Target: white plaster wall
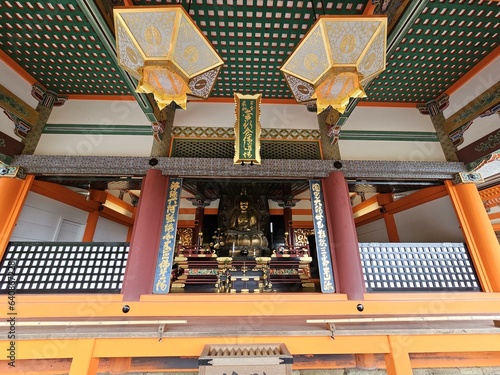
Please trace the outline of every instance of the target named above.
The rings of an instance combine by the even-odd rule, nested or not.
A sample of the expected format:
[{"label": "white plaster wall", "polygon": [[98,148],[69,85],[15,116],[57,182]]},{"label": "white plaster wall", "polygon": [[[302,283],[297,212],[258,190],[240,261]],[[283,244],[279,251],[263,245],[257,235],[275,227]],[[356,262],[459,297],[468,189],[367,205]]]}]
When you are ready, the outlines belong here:
[{"label": "white plaster wall", "polygon": [[[84,211],[54,200],[33,192],[30,192],[23,207],[10,241],[55,241],[58,234],[60,234],[60,240],[71,241],[81,241],[85,229],[88,213]],[[75,224],[75,228],[79,226],[80,230],[77,233],[60,233],[60,227],[63,219]]]},{"label": "white plaster wall", "polygon": [[81,100],[69,99],[63,106],[53,108],[50,116],[47,122],[49,124],[91,124],[114,125],[151,125],[144,113],[136,101],[125,100]]},{"label": "white plaster wall", "polygon": [[31,94],[32,85],[28,82],[1,60],[0,61],[0,84],[6,88],[21,99],[27,104],[36,109],[38,102]]},{"label": "white plaster wall", "polygon": [[12,121],[7,117],[1,109],[0,112],[0,132],[2,132],[15,139],[20,141],[22,139],[16,135],[15,136],[14,129],[14,125]]},{"label": "white plaster wall", "polygon": [[443,111],[445,118],[449,118],[455,113],[485,91],[500,81],[500,57],[498,57],[489,64],[456,91],[450,95],[450,105]]},{"label": "white plaster wall", "polygon": [[63,134],[42,134],[42,135],[35,151],[35,155],[79,155],[84,156],[88,155],[103,156],[150,156],[153,140],[153,136],[125,135],[109,135],[91,134],[83,135],[77,134],[73,135]]},{"label": "white plaster wall", "polygon": [[464,238],[459,226],[458,220],[449,197],[446,196],[401,212],[394,215],[394,217],[398,231],[400,242],[464,242]]},{"label": "white plaster wall", "polygon": [[381,141],[341,140],[339,142],[339,147],[343,160],[383,160],[406,161],[446,161],[445,157],[439,142]]},{"label": "white plaster wall", "polygon": [[500,129],[500,115],[494,114],[489,116],[475,119],[469,129],[465,132],[463,137],[464,141],[457,149],[461,149],[467,146],[481,138],[491,133]]},{"label": "white plaster wall", "polygon": [[[235,113],[235,103],[192,102],[188,104],[187,110],[176,110],[174,126],[201,127],[228,127],[233,128],[236,120]],[[293,129],[318,129],[317,118],[315,113],[308,112],[304,105],[294,104],[261,104],[261,116],[260,120],[262,128]]]},{"label": "white plaster wall", "polygon": [[[0,84],[22,100],[34,109],[36,109],[38,103],[36,99],[31,96],[31,84],[29,83],[20,76],[12,69],[1,60],[0,61]],[[0,109],[0,131],[10,136],[15,139],[20,140],[18,136],[14,134],[14,126],[12,121]]]},{"label": "white plaster wall", "polygon": [[387,131],[407,131],[430,132],[436,132],[429,116],[423,115],[415,108],[374,107],[363,107],[360,103],[354,110],[347,121],[341,129],[350,130]]},{"label": "white plaster wall", "polygon": [[94,235],[93,242],[126,242],[128,231],[128,227],[117,223],[107,219],[99,217]]},{"label": "white plaster wall", "polygon": [[372,242],[376,242],[385,243],[390,242],[387,232],[384,220],[380,219],[362,226],[356,227],[356,230],[358,238],[358,242],[363,243]]}]

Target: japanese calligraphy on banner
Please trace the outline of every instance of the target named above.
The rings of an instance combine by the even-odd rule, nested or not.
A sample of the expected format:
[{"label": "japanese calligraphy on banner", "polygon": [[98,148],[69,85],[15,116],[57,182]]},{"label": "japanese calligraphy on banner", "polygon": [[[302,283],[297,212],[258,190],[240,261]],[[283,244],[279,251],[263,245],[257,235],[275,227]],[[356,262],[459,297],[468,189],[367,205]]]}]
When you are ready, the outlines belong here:
[{"label": "japanese calligraphy on banner", "polygon": [[323,293],[334,293],[335,291],[332,266],[328,234],[325,217],[324,203],[321,182],[317,180],[310,180],[310,187],[313,219],[317,252],[321,289]]},{"label": "japanese calligraphy on banner", "polygon": [[169,180],[168,195],[166,200],[159,249],[153,289],[153,294],[168,294],[170,288],[170,284],[173,260],[175,251],[176,235],[182,183],[182,179],[177,179],[173,178]]},{"label": "japanese calligraphy on banner", "polygon": [[235,138],[235,151],[234,164],[249,162],[249,163],[260,164],[260,134],[261,130],[260,125],[260,110],[261,94],[251,95],[235,94],[236,109]]}]

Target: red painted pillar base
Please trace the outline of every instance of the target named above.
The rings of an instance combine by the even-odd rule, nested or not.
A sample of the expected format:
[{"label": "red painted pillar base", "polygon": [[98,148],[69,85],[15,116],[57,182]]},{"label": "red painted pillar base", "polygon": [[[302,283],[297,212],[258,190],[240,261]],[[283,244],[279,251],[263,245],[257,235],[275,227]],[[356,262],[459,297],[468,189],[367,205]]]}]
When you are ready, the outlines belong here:
[{"label": "red painted pillar base", "polygon": [[359,248],[347,183],[342,172],[332,172],[329,177],[323,180],[324,197],[330,241],[330,245],[332,253],[332,258],[336,264],[336,288],[339,293],[347,294],[348,299],[353,300],[364,300],[365,286],[361,264]]},{"label": "red painted pillar base", "polygon": [[131,238],[129,254],[122,289],[123,301],[139,301],[141,294],[150,294],[152,293],[159,247],[162,221],[167,193],[169,179],[167,176],[163,176],[160,170],[150,169],[147,173],[143,182],[137,211]]}]

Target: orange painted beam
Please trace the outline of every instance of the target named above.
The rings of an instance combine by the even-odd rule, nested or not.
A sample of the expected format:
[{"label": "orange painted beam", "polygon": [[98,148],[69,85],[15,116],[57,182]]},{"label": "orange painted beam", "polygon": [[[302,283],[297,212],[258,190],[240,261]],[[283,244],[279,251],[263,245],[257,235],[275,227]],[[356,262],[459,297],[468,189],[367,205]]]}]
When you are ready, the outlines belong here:
[{"label": "orange painted beam", "polygon": [[181,228],[193,228],[195,227],[194,220],[178,220],[178,227]]},{"label": "orange painted beam", "polygon": [[467,352],[445,353],[414,353],[410,354],[411,363],[413,368],[442,368],[457,367],[457,363],[460,363],[460,367],[464,368],[469,367],[500,367],[500,352],[486,351],[480,352]]},{"label": "orange painted beam", "polygon": [[196,209],[195,207],[191,208],[187,208],[183,207],[184,208],[179,208],[179,214],[188,214],[195,215],[196,211]]},{"label": "orange painted beam", "polygon": [[76,352],[72,355],[73,359],[71,365],[69,375],[95,375],[97,372],[99,362],[99,358],[94,357],[94,347],[96,340],[94,339],[78,339],[76,346]]},{"label": "orange painted beam", "polygon": [[90,94],[86,95],[80,94],[68,94],[64,95],[67,96],[68,100],[99,100],[106,101],[104,100],[121,101],[136,101],[136,98],[132,95],[94,95]]},{"label": "orange painted beam", "polygon": [[130,226],[127,233],[126,242],[130,242],[132,237],[133,229],[133,225],[131,228]]},{"label": "orange painted beam", "polygon": [[117,197],[112,194],[106,193],[106,201],[108,201],[120,207],[129,212],[134,213],[135,209],[135,207],[128,203]]},{"label": "orange painted beam", "polygon": [[371,211],[361,216],[355,217],[355,222],[356,226],[360,226],[379,220],[383,219],[385,214],[389,214],[393,215],[397,213],[420,205],[447,195],[447,191],[445,186],[435,186],[422,189],[396,201],[392,201],[392,194],[379,194],[362,203],[362,204],[369,203],[356,210],[356,212],[360,212],[363,207],[373,205],[376,207],[374,200],[380,208],[380,210]]},{"label": "orange painted beam", "polygon": [[51,199],[53,199],[79,209],[89,212],[95,211],[99,209],[99,203],[91,200],[86,201],[86,197],[58,184],[53,183],[44,181],[34,180],[31,190],[36,193],[40,194]]},{"label": "orange painted beam", "polygon": [[431,201],[445,196],[447,195],[447,190],[445,186],[434,186],[422,189],[398,200],[390,203],[385,206],[385,209],[387,213],[393,214],[412,208]]},{"label": "orange painted beam", "polygon": [[[412,369],[429,368],[456,368],[458,362],[461,368],[476,367],[500,367],[500,352],[488,351],[474,352],[422,353],[410,353]],[[343,355],[342,359],[328,360],[323,357],[314,361],[314,354],[307,355],[307,361],[301,361],[300,355],[294,356],[293,370],[329,369],[351,368],[368,369],[386,369],[382,354],[375,354],[369,353],[364,354]],[[113,357],[106,362],[101,361],[98,368],[98,373],[123,374],[130,372],[139,373],[182,370],[161,367],[160,357],[148,359],[143,358],[131,367],[131,358]],[[72,359],[60,358],[58,359],[16,360],[16,367],[22,370],[22,375],[43,375],[68,374]],[[181,371],[198,371],[198,367],[191,369],[186,368]],[[361,336],[360,341],[365,337]]]},{"label": "orange painted beam", "polygon": [[23,180],[14,178],[0,177],[0,251],[0,259],[2,259],[7,246],[25,202],[33,183],[34,179],[34,175],[29,175]]},{"label": "orange painted beam", "polygon": [[375,195],[358,204],[353,207],[353,213],[356,213],[362,210],[364,210],[368,208],[373,205],[378,204],[378,200],[377,195]]},{"label": "orange painted beam", "polygon": [[372,222],[383,219],[383,212],[382,214],[379,210],[375,210],[367,213],[354,219],[355,224],[357,227],[360,226],[365,225]]},{"label": "orange painted beam", "polygon": [[493,225],[493,230],[496,232],[500,232],[500,224],[493,224],[492,227]]},{"label": "orange painted beam", "polygon": [[[88,371],[82,374],[90,374],[87,369],[94,367],[97,358],[151,357],[182,356],[198,357],[207,342],[231,345],[238,344],[267,344],[284,343],[292,355],[342,354],[346,355],[359,354],[385,354],[388,374],[411,374],[412,365],[407,353],[490,353],[500,351],[500,334],[491,333],[487,334],[417,334],[409,333],[401,335],[345,335],[337,334],[333,340],[330,336],[294,336],[282,335],[254,336],[250,335],[226,336],[197,336],[173,337],[166,335],[159,341],[157,337],[145,338],[106,338],[84,339],[65,339],[59,338],[23,340],[16,350],[17,360],[53,358],[73,358],[73,363],[80,363],[83,369]],[[4,348],[8,341],[1,340],[0,343]]]},{"label": "orange painted beam", "polygon": [[312,220],[310,221],[298,221],[294,220],[293,223],[293,228],[296,229],[312,229],[314,226]]},{"label": "orange painted beam", "polygon": [[396,337],[390,336],[389,335],[388,340],[390,351],[384,355],[386,366],[387,375],[413,375],[409,354],[405,347],[399,341]]},{"label": "orange painted beam", "polygon": [[470,254],[480,281],[484,291],[489,292],[500,292],[500,246],[488,216],[485,210],[477,188],[474,184],[461,184],[455,185],[450,181],[444,181],[454,208]]},{"label": "orange painted beam", "polygon": [[359,101],[357,105],[355,106],[364,107],[369,107],[390,108],[411,108],[415,109],[421,103],[413,103],[391,102],[378,102],[372,101],[374,102]]},{"label": "orange painted beam", "polygon": [[[228,103],[235,104],[234,97],[209,97],[208,99],[201,101],[195,101],[198,103]],[[296,100],[292,99],[285,99],[267,98],[263,97],[262,100],[262,104],[293,104],[297,105],[298,104]]]},{"label": "orange painted beam", "polygon": [[134,219],[111,209],[109,207],[103,206],[101,211],[100,212],[100,216],[106,219],[110,220],[119,224],[124,225],[129,227],[133,227],[134,223]]},{"label": "orange painted beam", "polygon": [[372,1],[368,1],[368,3],[365,8],[363,12],[363,16],[372,16],[374,13],[376,6]]},{"label": "orange painted beam", "polygon": [[302,209],[292,208],[292,215],[312,215],[312,209]]},{"label": "orange painted beam", "polygon": [[431,342],[422,335],[417,335],[405,338],[401,338],[401,342],[404,342],[409,352],[414,353],[426,353],[439,352],[443,353],[450,352],[469,352],[500,351],[500,332],[497,334],[472,334],[462,335],[446,334],[432,335],[433,340]]},{"label": "orange painted beam", "polygon": [[500,219],[500,212],[496,213],[490,214],[488,216],[490,220]]},{"label": "orange painted beam", "polygon": [[[438,293],[428,298],[414,298],[412,294],[406,294],[406,299],[367,299],[363,301],[364,310],[362,314],[355,308],[359,302],[347,300],[346,295],[329,295],[318,293],[275,293],[264,295],[175,294],[163,295],[142,295],[140,301],[126,303],[131,307],[126,319],[156,318],[160,319],[177,318],[180,314],[187,319],[208,316],[235,317],[244,316],[257,318],[264,316],[305,317],[357,317],[367,314],[374,317],[378,316],[453,315],[490,314],[498,315],[500,310],[500,293],[474,293],[470,296],[466,293]],[[46,295],[40,296],[16,295],[16,303],[17,314],[25,319],[78,319],[89,317],[96,319],[125,318],[122,312],[123,302],[116,299],[124,297],[120,295],[94,295],[68,296]],[[5,319],[9,301],[0,301],[0,316]],[[484,294],[488,294],[487,298],[476,297]],[[170,308],[175,305],[175,309]]]}]

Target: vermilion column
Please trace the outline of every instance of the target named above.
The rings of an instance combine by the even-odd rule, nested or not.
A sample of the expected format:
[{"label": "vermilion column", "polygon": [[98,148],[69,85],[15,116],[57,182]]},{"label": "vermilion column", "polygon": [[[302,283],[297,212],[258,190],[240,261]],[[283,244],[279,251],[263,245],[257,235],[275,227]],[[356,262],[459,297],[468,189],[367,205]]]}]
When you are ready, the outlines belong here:
[{"label": "vermilion column", "polygon": [[122,292],[124,301],[135,301],[139,300],[142,294],[150,294],[152,293],[158,253],[163,215],[167,192],[169,179],[167,176],[163,176],[160,170],[150,169],[147,173],[143,182],[138,206],[130,243],[130,247],[126,270],[123,283]]},{"label": "vermilion column", "polygon": [[500,292],[500,246],[476,186],[471,183],[466,183],[455,185],[450,181],[446,181],[446,186],[453,205],[471,257],[475,266],[479,280],[485,292]]},{"label": "vermilion column", "polygon": [[6,177],[0,177],[0,259],[2,259],[7,246],[20,214],[34,179],[34,175],[29,175],[23,180]]},{"label": "vermilion column", "polygon": [[336,267],[337,292],[347,294],[348,299],[355,300],[362,300],[365,292],[365,287],[359,252],[359,248],[347,183],[342,172],[331,172],[329,177],[323,180],[324,198],[326,209],[329,237],[332,254],[332,259],[335,259]]},{"label": "vermilion column", "polygon": [[99,211],[91,211],[93,212],[89,212],[87,219],[85,231],[82,240],[82,242],[92,242],[96,230],[99,217]]}]

